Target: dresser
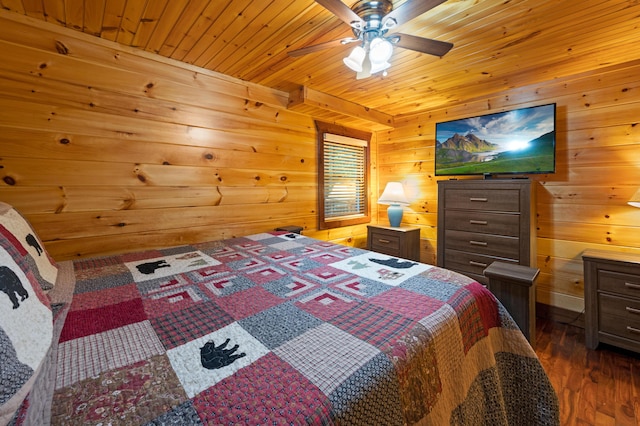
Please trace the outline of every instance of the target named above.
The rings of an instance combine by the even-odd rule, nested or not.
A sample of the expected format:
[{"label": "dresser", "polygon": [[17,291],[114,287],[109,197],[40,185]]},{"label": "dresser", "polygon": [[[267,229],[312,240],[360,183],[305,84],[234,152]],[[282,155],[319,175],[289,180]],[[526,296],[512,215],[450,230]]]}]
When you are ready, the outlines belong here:
[{"label": "dresser", "polygon": [[367,245],[367,249],[373,251],[396,257],[417,261],[420,261],[420,229],[416,227],[401,226],[399,227],[393,227],[374,225],[368,225]]},{"label": "dresser", "polygon": [[472,278],[483,284],[488,285],[488,279],[483,275],[483,271],[496,260],[507,263],[534,267],[536,254],[535,205],[535,182],[528,179],[466,179],[464,180],[443,180],[438,182],[437,264],[441,267],[459,272]]},{"label": "dresser", "polygon": [[629,350],[640,352],[640,255],[600,250],[585,250],[582,255],[584,267],[585,315],[585,343],[588,348],[593,349],[601,342],[617,346]]}]

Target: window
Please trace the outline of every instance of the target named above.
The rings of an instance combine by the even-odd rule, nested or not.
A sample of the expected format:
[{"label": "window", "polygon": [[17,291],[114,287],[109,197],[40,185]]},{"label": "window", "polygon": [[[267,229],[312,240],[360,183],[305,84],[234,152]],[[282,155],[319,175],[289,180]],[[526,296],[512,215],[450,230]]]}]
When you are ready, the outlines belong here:
[{"label": "window", "polygon": [[318,134],[318,176],[319,229],[326,229],[370,222],[369,187],[369,145],[371,134],[326,123],[316,122],[316,126]]}]

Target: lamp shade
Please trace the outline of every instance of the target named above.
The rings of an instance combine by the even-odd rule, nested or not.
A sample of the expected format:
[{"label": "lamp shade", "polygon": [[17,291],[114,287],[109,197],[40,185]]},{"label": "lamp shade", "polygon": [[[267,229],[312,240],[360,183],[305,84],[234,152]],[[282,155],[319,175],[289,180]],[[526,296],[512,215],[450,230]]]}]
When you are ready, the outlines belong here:
[{"label": "lamp shade", "polygon": [[640,208],[640,189],[638,189],[631,198],[628,202],[629,205]]},{"label": "lamp shade", "polygon": [[391,204],[408,205],[410,204],[406,197],[402,183],[398,182],[388,182],[382,194],[378,200],[378,204],[385,204],[389,205]]},{"label": "lamp shade", "polygon": [[404,192],[404,188],[400,182],[388,182],[383,193],[378,200],[378,204],[385,204],[389,205],[387,212],[390,224],[393,227],[399,227],[402,220],[403,212],[402,205],[408,205],[409,203]]}]

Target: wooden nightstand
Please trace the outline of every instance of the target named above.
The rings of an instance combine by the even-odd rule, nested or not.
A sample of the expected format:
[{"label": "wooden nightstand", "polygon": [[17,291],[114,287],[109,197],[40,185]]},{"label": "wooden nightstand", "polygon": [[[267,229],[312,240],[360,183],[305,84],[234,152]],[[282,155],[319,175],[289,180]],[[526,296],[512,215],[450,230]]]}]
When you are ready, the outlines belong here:
[{"label": "wooden nightstand", "polygon": [[584,263],[585,319],[585,343],[587,348],[594,349],[601,342],[617,346],[631,351],[640,352],[640,255],[629,253],[588,249],[582,255]]},{"label": "wooden nightstand", "polygon": [[417,261],[420,261],[420,229],[415,227],[410,227],[404,226],[396,227],[368,225],[367,249],[373,251],[396,257]]}]

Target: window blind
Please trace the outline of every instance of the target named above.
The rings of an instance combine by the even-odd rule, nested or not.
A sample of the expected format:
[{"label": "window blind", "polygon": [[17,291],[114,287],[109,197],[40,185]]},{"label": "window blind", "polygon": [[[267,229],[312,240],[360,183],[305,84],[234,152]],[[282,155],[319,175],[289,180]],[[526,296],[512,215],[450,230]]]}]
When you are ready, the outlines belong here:
[{"label": "window blind", "polygon": [[366,195],[366,183],[365,174],[367,141],[333,134],[324,133],[324,204],[325,220],[338,219],[343,219],[347,217],[361,216],[367,214]]}]

